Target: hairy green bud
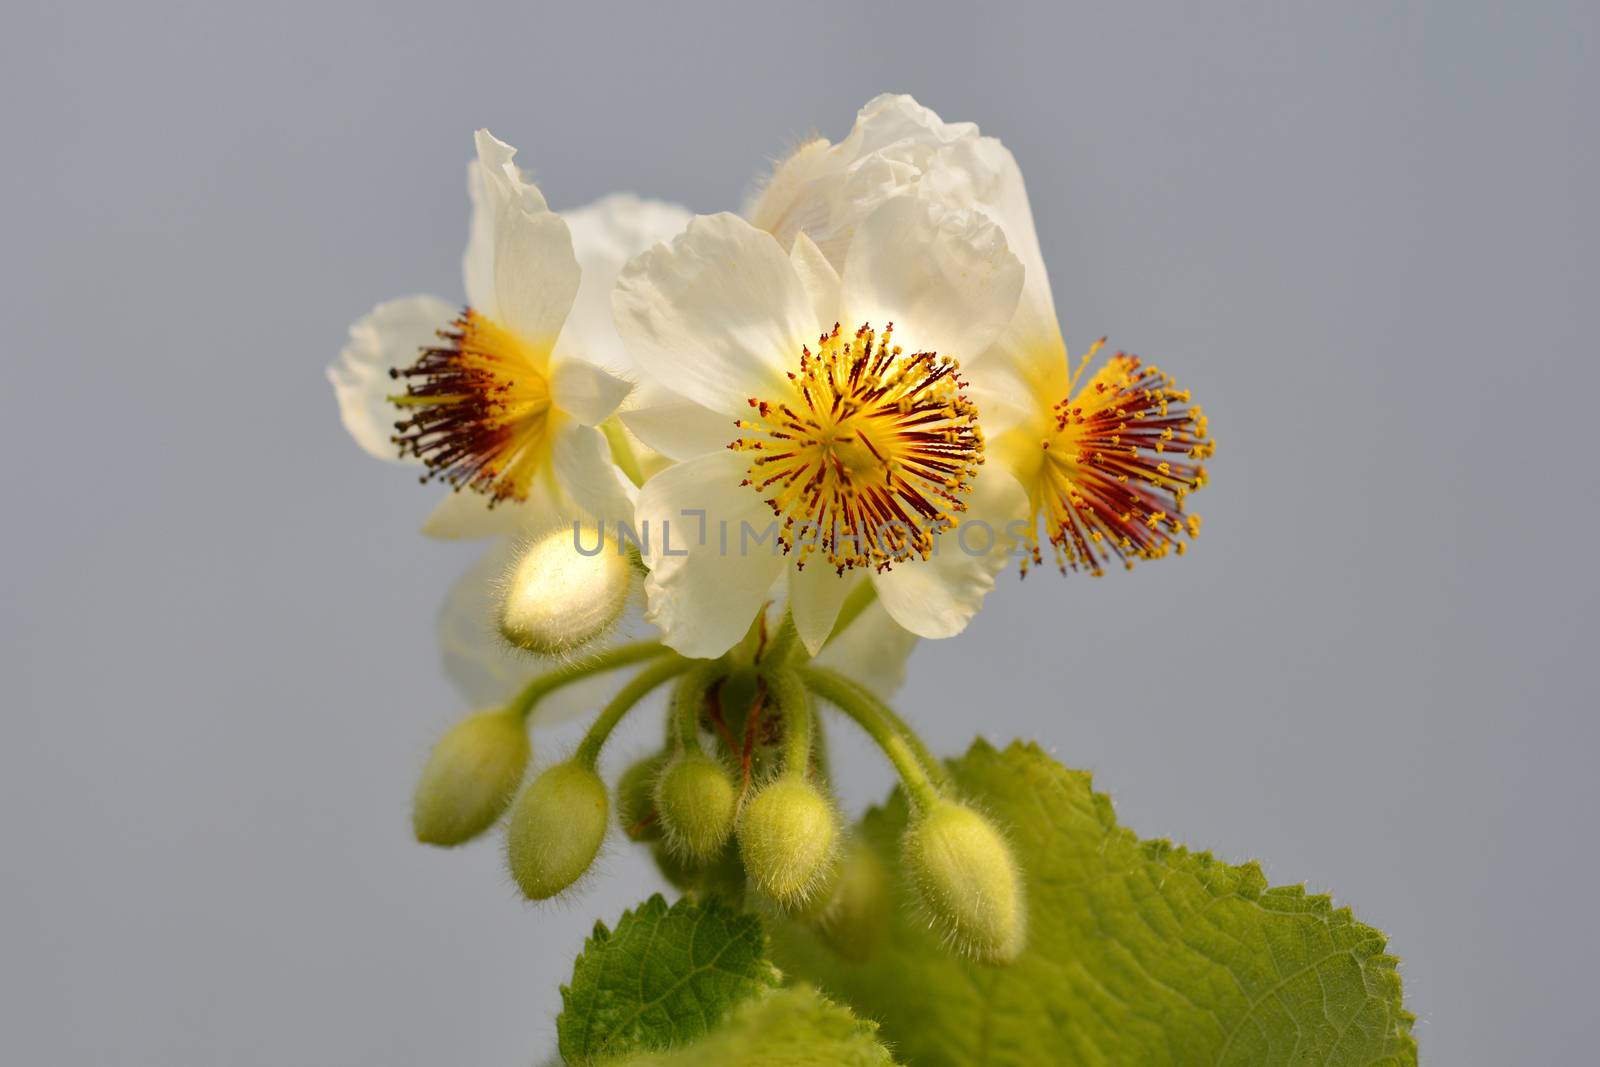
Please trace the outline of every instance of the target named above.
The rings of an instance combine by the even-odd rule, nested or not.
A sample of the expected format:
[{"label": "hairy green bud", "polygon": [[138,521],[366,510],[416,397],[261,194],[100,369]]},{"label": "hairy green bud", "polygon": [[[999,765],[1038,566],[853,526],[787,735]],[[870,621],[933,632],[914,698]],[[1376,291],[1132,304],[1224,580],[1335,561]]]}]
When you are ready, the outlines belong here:
[{"label": "hairy green bud", "polygon": [[1026,906],[1021,878],[1010,848],[998,830],[980,813],[954,802],[940,801],[913,819],[902,840],[902,862],[929,920],[942,932],[949,947],[986,962],[1005,963],[1014,960],[1025,946]]},{"label": "hairy green bud", "polygon": [[832,887],[839,830],[832,805],[815,787],[797,774],[788,774],[767,784],[750,798],[740,816],[737,831],[741,854],[747,871],[757,888],[787,910],[800,911],[817,904],[821,895]]},{"label": "hairy green bud", "polygon": [[618,821],[624,833],[633,841],[654,841],[662,838],[661,825],[655,806],[655,785],[666,762],[666,755],[658,753],[635,762],[621,775],[616,787]]},{"label": "hairy green bud", "polygon": [[510,870],[526,897],[543,901],[567,888],[590,867],[601,846],[607,828],[608,800],[605,784],[591,767],[570,760],[547,769],[524,789],[513,804],[508,831],[507,851]]},{"label": "hairy green bud", "polygon": [[658,778],[655,791],[656,808],[668,846],[691,861],[704,863],[720,850],[732,834],[738,800],[736,787],[720,763],[702,753],[697,752],[672,761]]},{"label": "hairy green bud", "polygon": [[522,717],[502,711],[486,711],[469,716],[451,728],[435,744],[414,791],[412,819],[415,836],[422,843],[447,847],[461,844],[479,835],[496,821],[510,803],[523,776],[531,751]]},{"label": "hairy green bud", "polygon": [[595,555],[579,553],[570,529],[560,528],[540,537],[525,548],[507,576],[499,616],[499,629],[509,643],[542,655],[559,655],[584,645],[612,629],[624,612],[635,575],[631,563],[610,540],[603,542]]}]

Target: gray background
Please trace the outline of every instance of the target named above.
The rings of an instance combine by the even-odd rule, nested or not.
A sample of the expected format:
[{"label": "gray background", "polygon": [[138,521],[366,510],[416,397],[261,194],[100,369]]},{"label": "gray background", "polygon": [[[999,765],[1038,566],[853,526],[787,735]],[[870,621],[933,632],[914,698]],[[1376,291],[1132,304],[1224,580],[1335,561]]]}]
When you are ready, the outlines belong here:
[{"label": "gray background", "polygon": [[[433,609],[471,549],[427,543],[413,532],[433,498],[402,471],[366,459],[342,434],[322,372],[352,319],[379,299],[424,290],[456,298],[466,215],[462,165],[479,124],[518,145],[556,208],[629,187],[708,211],[735,207],[761,164],[814,126],[837,140],[870,95],[893,88],[1004,138],[1022,160],[1072,348],[1102,333],[1176,371],[1203,401],[1220,442],[1197,552],[1100,581],[1007,578],[967,637],[919,652],[901,705],[945,752],[983,734],[1036,737],[1115,795],[1124,822],[1334,893],[1392,936],[1428,1063],[1578,1062],[1592,1046],[1596,936],[1592,685],[1595,499],[1593,302],[1597,292],[1596,11],[1581,4],[1140,4],[1115,10],[674,4],[545,12],[527,1],[504,5],[11,5],[0,23],[3,387],[0,837],[0,1060],[17,1064],[524,1064],[549,1049],[559,981],[593,916],[611,917],[657,884],[639,856],[617,848],[580,898],[539,909],[518,902],[492,843],[445,855],[408,841],[408,793],[428,743],[461,709],[434,662]],[[835,730],[854,805],[884,791],[889,775],[854,735]]]}]

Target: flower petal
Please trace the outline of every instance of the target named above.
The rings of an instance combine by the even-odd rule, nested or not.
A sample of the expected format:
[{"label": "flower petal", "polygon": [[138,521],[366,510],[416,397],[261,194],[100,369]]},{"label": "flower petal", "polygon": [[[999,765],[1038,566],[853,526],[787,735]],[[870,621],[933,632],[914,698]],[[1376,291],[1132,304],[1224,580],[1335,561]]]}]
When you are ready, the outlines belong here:
[{"label": "flower petal", "polygon": [[382,303],[350,327],[348,340],[336,361],[325,370],[334,389],[344,427],[364,450],[380,458],[400,462],[399,451],[393,441],[397,411],[387,398],[400,390],[388,372],[413,365],[422,349],[439,343],[437,331],[448,328],[458,312],[451,304],[432,296],[413,296]]},{"label": "flower petal", "polygon": [[852,572],[841,575],[822,558],[816,557],[805,568],[792,569],[789,584],[790,607],[801,640],[812,655],[816,655],[830,635],[845,599],[862,577]]},{"label": "flower petal", "polygon": [[845,325],[853,328],[867,321],[878,328],[893,321],[896,341],[910,351],[930,350],[964,359],[979,355],[1010,324],[1022,286],[1022,266],[1007,248],[1000,229],[978,213],[950,211],[923,199],[904,197],[887,202],[864,221],[850,245],[843,271],[841,299]]},{"label": "flower petal", "polygon": [[875,601],[817,655],[815,663],[839,671],[865,685],[881,698],[891,699],[906,680],[906,664],[919,639],[893,620],[881,603]]},{"label": "flower petal", "polygon": [[903,563],[873,576],[879,599],[894,621],[919,636],[935,638],[951,637],[964,629],[994,584],[996,574],[1007,565],[1017,541],[1015,522],[1025,522],[1029,514],[1027,495],[1014,477],[1002,467],[988,463],[975,481],[968,511],[962,515],[959,527],[939,537],[936,554],[929,560]]},{"label": "flower petal", "polygon": [[810,298],[816,320],[823,327],[831,326],[833,318],[839,314],[841,278],[813,241],[802,231],[796,237],[789,257]]},{"label": "flower petal", "polygon": [[682,460],[724,449],[739,433],[730,415],[712,411],[684,397],[653,379],[647,378],[637,384],[619,412],[620,419],[645,445],[674,460]]},{"label": "flower petal", "polygon": [[743,414],[751,397],[787,395],[787,371],[798,362],[801,346],[814,340],[819,330],[809,298],[791,262],[773,238],[733,215],[699,216],[669,245],[658,245],[631,261],[622,272],[614,296],[615,324],[642,370],[694,402],[721,413]]},{"label": "flower petal", "polygon": [[550,370],[551,398],[556,407],[570,415],[583,425],[594,426],[613,413],[632,388],[630,383],[583,359],[558,356],[552,359]]},{"label": "flower petal", "polygon": [[491,319],[501,321],[495,285],[495,240],[499,221],[511,205],[522,204],[526,209],[537,213],[549,210],[542,195],[536,187],[527,181],[513,159],[517,150],[497,139],[484,128],[475,133],[475,157],[468,165],[468,192],[472,204],[468,243],[463,258],[463,279],[468,305]]},{"label": "flower petal", "polygon": [[[766,533],[775,521],[768,506],[749,487],[741,485],[747,461],[737,453],[722,450],[676,465],[651,478],[640,491],[635,515],[641,537],[648,531],[648,546],[643,556],[652,570],[645,584],[648,605],[647,619],[661,628],[666,644],[687,656],[710,658],[726,652],[744,635],[785,563],[773,531],[761,545],[742,537],[744,524],[754,531]],[[705,516],[702,530],[696,511]]]},{"label": "flower petal", "polygon": [[466,540],[520,535],[548,520],[550,516],[571,514],[579,510],[557,482],[553,467],[548,465],[533,480],[526,501],[502,501],[491,507],[488,497],[465,488],[448,491],[424,522],[421,532],[428,537],[450,540]]},{"label": "flower petal", "polygon": [[621,270],[630,259],[659,242],[666,241],[685,230],[692,214],[680,205],[644,199],[628,194],[613,194],[577,210],[560,212],[568,225],[582,278],[576,299],[561,335],[556,354],[571,353],[622,377],[633,378],[637,370],[615,329],[612,313],[612,293]]},{"label": "flower petal", "polygon": [[497,306],[496,321],[529,344],[547,351],[554,345],[575,298],[581,276],[565,221],[551,212],[530,213],[514,206],[506,208],[496,222],[494,257],[494,284]]},{"label": "flower petal", "polygon": [[494,289],[494,239],[496,219],[496,197],[484,177],[482,165],[475,159],[468,163],[468,189],[471,206],[468,241],[463,256],[463,283],[468,305],[494,319],[497,311]]},{"label": "flower petal", "polygon": [[633,501],[623,477],[614,464],[606,438],[600,430],[565,420],[555,431],[551,460],[561,487],[580,510],[610,526],[633,515]]}]

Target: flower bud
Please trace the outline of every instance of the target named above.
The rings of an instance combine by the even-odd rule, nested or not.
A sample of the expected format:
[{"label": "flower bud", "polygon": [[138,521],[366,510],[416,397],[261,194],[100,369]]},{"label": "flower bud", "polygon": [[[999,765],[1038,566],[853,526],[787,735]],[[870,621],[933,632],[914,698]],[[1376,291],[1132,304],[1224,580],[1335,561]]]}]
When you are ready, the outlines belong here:
[{"label": "flower bud", "polygon": [[633,841],[654,841],[661,838],[661,824],[656,812],[654,792],[656,783],[666,762],[665,754],[657,754],[637,761],[628,768],[619,779],[616,787],[617,797],[618,820],[624,833]]},{"label": "flower bud", "polygon": [[499,629],[508,642],[541,655],[558,655],[588,643],[613,628],[626,607],[635,573],[629,560],[607,539],[593,556],[579,552],[571,530],[561,527],[532,542],[521,554],[508,575],[499,614]]},{"label": "flower bud", "polygon": [[786,775],[761,788],[746,804],[739,820],[738,837],[745,868],[758,889],[788,910],[801,910],[817,901],[819,895],[832,886],[838,831],[836,818],[830,802],[813,786],[799,775]]},{"label": "flower bud", "polygon": [[521,792],[512,809],[508,831],[508,859],[511,872],[528,899],[545,900],[567,888],[589,868],[600,848],[607,828],[608,802],[606,787],[593,768],[571,761],[548,768]]},{"label": "flower bud", "polygon": [[412,814],[415,837],[422,843],[452,847],[470,840],[492,825],[511,802],[530,756],[530,745],[521,716],[492,710],[467,717],[447,731],[434,746],[415,789]]},{"label": "flower bud", "polygon": [[842,957],[858,963],[870,958],[881,941],[889,921],[891,906],[891,881],[889,872],[874,850],[859,838],[853,838],[842,850],[835,885],[824,908],[814,920],[817,929],[827,944]]},{"label": "flower bud", "polygon": [[989,963],[1005,963],[1016,959],[1025,945],[1026,908],[1021,879],[1009,846],[990,822],[978,812],[954,802],[942,801],[914,818],[902,839],[902,861],[928,917],[955,949]]},{"label": "flower bud", "polygon": [[702,753],[693,753],[670,763],[658,779],[655,792],[656,807],[668,846],[693,862],[705,862],[721,849],[733,831],[737,802],[737,789],[720,763]]}]

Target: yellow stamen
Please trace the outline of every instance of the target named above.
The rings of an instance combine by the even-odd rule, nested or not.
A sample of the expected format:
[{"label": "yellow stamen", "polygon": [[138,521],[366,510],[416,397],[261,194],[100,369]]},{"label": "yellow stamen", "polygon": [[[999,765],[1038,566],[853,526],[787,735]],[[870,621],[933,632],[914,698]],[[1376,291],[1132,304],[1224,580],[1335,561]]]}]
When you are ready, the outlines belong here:
[{"label": "yellow stamen", "polygon": [[799,566],[818,549],[838,571],[871,565],[881,571],[912,556],[928,558],[935,532],[953,524],[953,513],[962,511],[984,449],[975,407],[966,399],[955,359],[932,352],[907,353],[892,344],[892,323],[879,336],[865,324],[847,341],[837,325],[818,342],[818,351],[802,348],[799,373],[789,373],[796,392],[788,401],[749,400],[757,415],[736,425],[759,436],[737,438],[729,448],[754,453],[745,483],[761,493],[783,522],[779,538],[787,553],[799,546]]},{"label": "yellow stamen", "polygon": [[388,398],[406,417],[395,423],[396,435],[391,438],[401,455],[421,458],[427,469],[421,481],[441,480],[457,489],[470,488],[488,496],[490,506],[507,499],[522,500],[548,456],[553,412],[543,360],[517,337],[468,307],[457,318],[451,328],[437,333],[443,344],[422,350],[416,363],[402,370],[391,370],[391,377],[406,380],[406,392]]},{"label": "yellow stamen", "polygon": [[1186,494],[1206,484],[1206,470],[1199,463],[1177,462],[1165,458],[1174,453],[1199,462],[1215,452],[1201,409],[1189,406],[1190,393],[1176,388],[1172,379],[1153,367],[1143,367],[1137,357],[1119,353],[1078,389],[1085,367],[1104,342],[1096,342],[1069,380],[1068,398],[1055,405],[1055,433],[1044,440],[1040,487],[1049,538],[1061,571],[1085,569],[1099,576],[1113,553],[1130,569],[1135,558],[1156,559],[1187,547],[1176,539],[1182,532],[1193,538],[1199,533],[1199,516],[1182,514]]}]

